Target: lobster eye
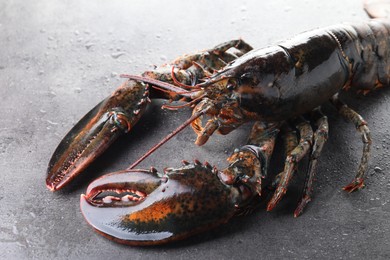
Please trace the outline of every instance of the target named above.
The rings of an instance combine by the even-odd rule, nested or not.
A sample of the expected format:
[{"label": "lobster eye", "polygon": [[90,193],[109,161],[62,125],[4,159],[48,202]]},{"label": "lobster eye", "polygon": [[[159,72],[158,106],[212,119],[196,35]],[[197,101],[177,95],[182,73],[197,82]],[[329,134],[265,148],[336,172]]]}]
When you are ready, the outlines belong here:
[{"label": "lobster eye", "polygon": [[227,87],[227,89],[231,91],[234,90],[235,86],[236,85],[230,84],[228,84]]},{"label": "lobster eye", "polygon": [[249,85],[253,84],[254,80],[254,76],[253,72],[247,72],[243,74],[240,77],[240,82],[243,84],[251,84]]},{"label": "lobster eye", "polygon": [[229,91],[230,91],[234,90],[237,86],[238,85],[238,81],[235,79],[230,79],[226,87]]}]

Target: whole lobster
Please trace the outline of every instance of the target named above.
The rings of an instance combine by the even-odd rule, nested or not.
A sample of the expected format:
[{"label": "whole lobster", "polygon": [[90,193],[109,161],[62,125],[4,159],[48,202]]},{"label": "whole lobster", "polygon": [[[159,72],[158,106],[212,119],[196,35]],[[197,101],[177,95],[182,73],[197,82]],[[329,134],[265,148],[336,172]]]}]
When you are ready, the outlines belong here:
[{"label": "whole lobster", "polygon": [[[46,185],[52,191],[59,190],[79,174],[117,138],[131,129],[141,117],[151,99],[158,98],[187,102],[183,105],[164,105],[169,109],[177,109],[187,106],[194,106],[192,117],[127,169],[103,176],[90,184],[85,195],[81,195],[81,210],[87,221],[101,234],[118,242],[133,245],[145,245],[160,244],[184,238],[224,223],[234,216],[252,211],[264,197],[265,189],[275,190],[267,206],[268,212],[274,208],[286,192],[299,161],[308,154],[309,161],[303,195],[293,215],[299,216],[311,198],[313,180],[316,172],[317,163],[328,134],[328,121],[319,108],[329,100],[343,117],[353,122],[361,134],[363,143],[363,153],[356,177],[343,189],[350,192],[364,187],[364,176],[367,168],[371,142],[370,134],[366,121],[357,113],[340,101],[338,94],[342,89],[366,93],[390,83],[390,22],[383,20],[372,20],[358,25],[339,25],[308,32],[275,46],[253,51],[251,47],[242,40],[234,40],[193,55],[186,55],[141,76],[124,75],[128,80],[109,97],[104,100],[79,121],[58,146],[49,164]],[[255,121],[247,144],[236,150],[228,159],[229,165],[223,170],[219,170],[209,164],[183,162],[183,166],[178,168],[167,168],[160,172],[153,168],[149,170],[132,169],[144,158],[185,127],[191,124],[197,135],[196,144],[203,145],[215,131],[226,135],[242,124]],[[269,162],[279,131],[285,141],[286,155],[284,170],[270,181],[267,174]],[[211,117],[203,128],[200,118],[203,114]],[[365,7],[372,16],[378,15],[369,5]],[[237,53],[227,52],[234,47]]]}]

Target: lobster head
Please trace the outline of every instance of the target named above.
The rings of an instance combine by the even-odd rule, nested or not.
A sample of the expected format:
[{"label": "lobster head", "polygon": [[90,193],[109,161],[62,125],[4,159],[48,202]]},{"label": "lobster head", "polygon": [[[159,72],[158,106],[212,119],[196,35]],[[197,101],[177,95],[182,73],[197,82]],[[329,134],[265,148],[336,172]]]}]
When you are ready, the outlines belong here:
[{"label": "lobster head", "polygon": [[217,130],[220,134],[226,134],[235,129],[242,124],[249,121],[258,121],[277,122],[285,119],[285,114],[290,115],[294,109],[288,100],[284,100],[287,91],[290,93],[294,90],[288,89],[286,82],[293,81],[291,64],[286,53],[282,48],[277,46],[250,52],[231,62],[221,70],[209,77],[205,82],[197,85],[205,94],[206,98],[196,106],[194,111],[200,111],[208,107],[213,107],[207,114],[211,115],[212,119],[207,122],[205,127],[202,127],[200,120],[194,121],[193,127],[198,136],[196,143],[200,145],[204,144],[212,133]]},{"label": "lobster head", "polygon": [[[255,51],[248,53],[233,61],[221,70],[211,76],[203,83],[197,85],[201,90],[205,97],[194,109],[195,112],[201,111],[207,108],[212,107],[207,113],[211,118],[203,128],[200,119],[195,121],[192,126],[198,137],[196,143],[200,145],[204,144],[212,133],[216,131],[222,134],[227,134],[242,124],[251,121],[255,121],[264,120],[268,122],[277,122],[283,114],[278,111],[282,90],[279,76],[290,70],[290,67],[282,67],[290,64],[286,58],[286,54],[282,51],[280,47],[276,48],[272,47],[262,51],[261,56]],[[280,60],[280,62],[271,62],[275,60]],[[272,59],[268,58],[273,55]]]}]

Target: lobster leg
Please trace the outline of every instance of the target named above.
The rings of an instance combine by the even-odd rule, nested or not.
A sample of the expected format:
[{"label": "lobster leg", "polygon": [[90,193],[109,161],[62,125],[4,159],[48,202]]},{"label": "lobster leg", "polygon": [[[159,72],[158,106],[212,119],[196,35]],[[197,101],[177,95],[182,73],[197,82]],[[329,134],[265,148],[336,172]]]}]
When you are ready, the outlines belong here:
[{"label": "lobster leg", "polygon": [[323,147],[327,139],[328,135],[328,121],[326,116],[322,114],[322,113],[319,107],[313,111],[311,119],[315,121],[317,128],[314,134],[314,142],[312,150],[309,161],[309,166],[307,172],[304,188],[303,192],[302,197],[294,213],[294,217],[297,217],[302,214],[303,210],[307,203],[311,201],[311,196],[313,189],[313,183],[314,179],[317,169],[317,163]]},{"label": "lobster leg", "polygon": [[305,120],[301,118],[297,118],[296,126],[300,134],[300,140],[298,146],[294,148],[290,155],[287,156],[283,173],[280,176],[280,181],[273,196],[269,202],[267,206],[267,211],[271,211],[281,199],[287,191],[287,188],[292,177],[295,169],[298,163],[309,151],[312,145],[313,133],[312,129],[309,123]]},{"label": "lobster leg", "polygon": [[287,156],[290,155],[294,148],[298,146],[298,143],[297,134],[295,130],[288,126],[288,124],[285,124],[284,131],[284,135],[282,136],[284,140],[286,153]]},{"label": "lobster leg", "polygon": [[[291,153],[298,145],[298,139],[296,131],[292,128],[286,123],[285,125],[284,123],[281,130],[282,132],[281,138],[283,139],[285,152],[285,157],[288,157]],[[276,175],[272,182],[270,189],[273,191],[275,191],[279,184],[283,173],[284,172],[280,172],[280,173]]]},{"label": "lobster leg", "polygon": [[360,189],[364,187],[364,177],[367,170],[368,165],[368,161],[370,154],[371,143],[372,143],[370,132],[366,121],[356,112],[345,104],[339,99],[338,94],[335,94],[331,99],[332,104],[336,107],[342,117],[351,122],[355,124],[356,128],[360,133],[362,137],[363,145],[363,155],[362,155],[357,174],[351,183],[344,187],[343,186],[343,190],[350,192]]}]

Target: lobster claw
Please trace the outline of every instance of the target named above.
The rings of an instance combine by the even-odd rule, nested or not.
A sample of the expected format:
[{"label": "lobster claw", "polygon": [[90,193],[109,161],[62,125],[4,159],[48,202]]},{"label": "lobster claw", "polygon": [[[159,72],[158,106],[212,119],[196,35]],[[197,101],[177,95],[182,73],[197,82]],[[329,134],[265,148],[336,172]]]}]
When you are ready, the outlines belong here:
[{"label": "lobster claw", "polygon": [[181,239],[227,222],[237,212],[235,206],[239,199],[239,192],[236,188],[222,183],[218,176],[217,170],[201,164],[189,164],[180,168],[164,170],[164,174],[159,173],[154,169],[150,171],[144,170],[125,170],[106,175],[96,180],[90,184],[85,195],[81,195],[80,206],[83,214],[88,223],[102,235],[117,242],[132,245],[152,245],[161,244]]},{"label": "lobster claw", "polygon": [[111,95],[101,102],[80,120],[69,132],[63,139],[55,151],[49,163],[47,174],[46,185],[52,192],[60,189],[68,183],[88,166],[92,161],[106,150],[110,145],[114,141],[123,134],[128,132],[139,119],[143,113],[149,100],[149,96],[148,86],[141,82],[128,80]]}]

